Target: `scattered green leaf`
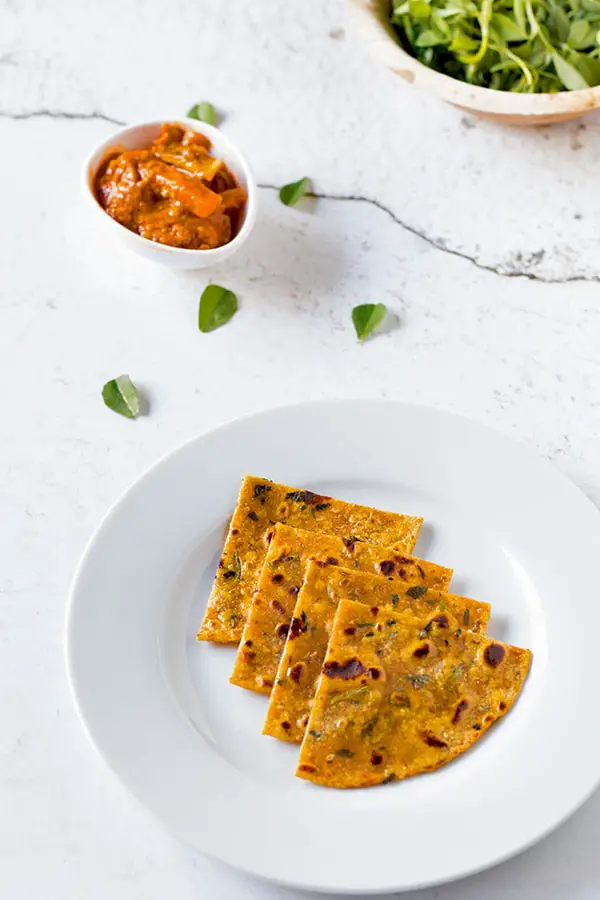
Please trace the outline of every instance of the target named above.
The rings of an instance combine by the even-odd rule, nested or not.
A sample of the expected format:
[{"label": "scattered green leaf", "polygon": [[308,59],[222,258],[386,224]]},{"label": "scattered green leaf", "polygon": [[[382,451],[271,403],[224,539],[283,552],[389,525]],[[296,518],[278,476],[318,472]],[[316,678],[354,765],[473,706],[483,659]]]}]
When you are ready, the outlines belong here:
[{"label": "scattered green leaf", "polygon": [[209,102],[203,101],[203,102],[196,104],[189,109],[186,115],[189,118],[204,122],[216,127],[218,119],[216,111],[213,105]]},{"label": "scattered green leaf", "polygon": [[352,311],[352,319],[359,342],[363,340],[372,333],[377,326],[383,321],[387,313],[387,308],[383,303],[376,304],[364,304],[354,307]]},{"label": "scattered green leaf", "polygon": [[238,309],[237,296],[231,291],[218,285],[212,284],[205,288],[200,298],[198,322],[199,330],[204,333],[210,332],[224,325],[234,316]]},{"label": "scattered green leaf", "polygon": [[413,599],[418,599],[422,596],[427,592],[427,587],[423,585],[413,585],[406,590],[405,595]]},{"label": "scattered green leaf", "polygon": [[295,206],[301,198],[310,190],[310,180],[307,176],[296,182],[288,184],[282,187],[279,192],[279,196],[282,203],[287,206]]},{"label": "scattered green leaf", "polygon": [[335,751],[336,756],[349,759],[354,757],[354,752],[346,748],[341,748]]},{"label": "scattered green leaf", "polygon": [[140,413],[140,398],[137,390],[135,386],[128,375],[124,374],[114,379],[109,381],[103,386],[102,395],[105,405],[115,412],[129,418],[136,418]]}]

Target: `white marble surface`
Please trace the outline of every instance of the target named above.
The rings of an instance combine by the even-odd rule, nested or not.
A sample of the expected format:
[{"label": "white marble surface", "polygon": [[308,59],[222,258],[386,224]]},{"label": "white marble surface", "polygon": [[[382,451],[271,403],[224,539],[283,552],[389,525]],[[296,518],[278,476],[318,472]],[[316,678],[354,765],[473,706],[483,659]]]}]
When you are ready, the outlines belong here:
[{"label": "white marble surface", "polygon": [[[108,506],[140,471],[193,433],[250,410],[295,400],[331,396],[399,398],[458,411],[523,440],[554,462],[600,504],[600,209],[597,184],[600,119],[533,131],[506,130],[465,116],[410,88],[369,60],[347,30],[342,0],[279,0],[63,1],[0,0],[0,157],[3,175],[0,310],[0,468],[0,896],[9,900],[136,900],[304,897],[242,876],[181,846],[135,805],[93,754],[83,734],[67,691],[62,650],[65,601],[74,566],[87,538]],[[175,116],[200,99],[211,99],[226,115],[223,128],[246,150],[262,187],[260,220],[247,250],[210,276],[239,292],[241,311],[225,329],[204,337],[196,329],[197,298],[208,276],[172,273],[135,258],[107,241],[79,200],[79,165],[84,154],[119,122]],[[559,831],[519,858],[475,878],[418,894],[426,900],[589,900],[600,896],[600,799],[597,795]],[[151,415],[134,423],[111,414],[98,397],[102,383],[124,370],[143,385],[151,399]],[[383,300],[397,316],[394,329],[359,347],[349,319],[353,304]],[[311,209],[285,209],[270,186],[310,174],[320,198]]]}]

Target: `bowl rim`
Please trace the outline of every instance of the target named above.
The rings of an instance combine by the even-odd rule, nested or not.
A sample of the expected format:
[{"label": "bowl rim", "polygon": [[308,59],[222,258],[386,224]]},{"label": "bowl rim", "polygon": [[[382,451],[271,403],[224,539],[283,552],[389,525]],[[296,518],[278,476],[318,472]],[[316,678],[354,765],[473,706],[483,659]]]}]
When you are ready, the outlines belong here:
[{"label": "bowl rim", "polygon": [[600,86],[556,93],[521,94],[472,85],[430,68],[420,62],[403,49],[397,39],[384,11],[389,5],[389,0],[348,0],[350,21],[354,31],[365,43],[374,55],[405,80],[427,88],[443,99],[455,105],[483,113],[528,117],[547,117],[579,114],[591,111],[600,105]]},{"label": "bowl rim", "polygon": [[[255,223],[257,212],[257,185],[253,174],[245,156],[235,143],[218,128],[201,121],[184,116],[160,118],[128,124],[119,128],[92,149],[83,162],[81,173],[82,189],[97,211],[117,228],[123,238],[138,242],[141,248],[165,254],[177,255],[181,258],[201,258],[216,262],[222,257],[230,254],[245,242]],[[218,144],[225,146],[243,175],[247,195],[246,208],[246,215],[242,224],[233,239],[219,247],[207,249],[175,247],[157,242],[131,231],[107,213],[98,201],[93,188],[93,183],[100,165],[112,148],[116,149],[122,139],[142,129],[158,128],[167,123],[178,124],[187,129],[191,129],[208,137],[213,145]]]}]

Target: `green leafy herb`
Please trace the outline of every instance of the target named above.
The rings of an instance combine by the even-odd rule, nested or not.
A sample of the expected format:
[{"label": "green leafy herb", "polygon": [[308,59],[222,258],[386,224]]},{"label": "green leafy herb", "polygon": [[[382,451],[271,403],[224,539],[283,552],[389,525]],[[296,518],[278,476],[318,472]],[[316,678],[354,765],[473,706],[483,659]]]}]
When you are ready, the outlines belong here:
[{"label": "green leafy herb", "polygon": [[234,570],[237,580],[241,579],[242,569],[240,557],[238,551],[236,550],[233,555],[233,560]]},{"label": "green leafy herb", "polygon": [[128,375],[124,374],[114,379],[109,381],[103,386],[102,395],[105,405],[112,410],[119,414],[129,418],[136,418],[140,413],[140,400],[138,392],[135,386]]},{"label": "green leafy herb", "polygon": [[568,60],[555,51],[552,54],[555,70],[563,85],[569,90],[578,90],[587,88],[589,85],[583,76],[574,65],[568,62]]},{"label": "green leafy herb", "polygon": [[359,704],[370,692],[370,688],[367,686],[360,686],[362,687],[353,688],[346,691],[335,694],[331,696],[330,701],[331,704],[336,704],[345,701],[355,704]]},{"label": "green leafy herb", "polygon": [[464,610],[463,615],[463,623],[466,627],[469,625],[470,621],[470,611],[468,608]]},{"label": "green leafy herb", "polygon": [[596,0],[392,0],[391,20],[404,47],[421,62],[438,71],[472,84],[494,89],[522,93],[555,93],[565,90],[578,90],[600,84],[600,2]]},{"label": "green leafy herb", "polygon": [[354,752],[346,748],[341,748],[335,751],[336,756],[349,759],[354,757]]},{"label": "green leafy herb", "polygon": [[364,738],[371,736],[378,721],[379,716],[376,716],[366,722],[361,731],[361,736]]},{"label": "green leafy herb", "polygon": [[392,606],[395,607],[398,605],[399,601],[399,595],[397,594],[392,594],[391,598]]},{"label": "green leafy herb", "polygon": [[315,730],[311,730],[310,729],[309,734],[312,738],[316,740],[320,740],[322,737],[322,732]]},{"label": "green leafy herb", "polygon": [[466,666],[462,665],[458,665],[452,669],[450,675],[450,679],[458,679],[464,674],[466,670]]},{"label": "green leafy herb", "polygon": [[433,625],[433,620],[431,620],[431,621],[427,623],[423,629],[419,632],[419,637],[422,639],[426,637],[432,629]]},{"label": "green leafy herb", "polygon": [[410,587],[405,591],[406,595],[413,599],[418,599],[422,596],[427,592],[427,588],[422,585],[415,585]]},{"label": "green leafy herb", "polygon": [[279,192],[279,197],[282,203],[287,206],[295,206],[301,198],[310,190],[310,180],[307,176],[296,182],[288,184],[282,187]]},{"label": "green leafy herb", "polygon": [[429,682],[430,676],[425,674],[415,675],[410,675],[410,674],[405,677],[411,682],[412,686],[419,689]]},{"label": "green leafy herb", "polygon": [[238,309],[238,304],[236,294],[221,286],[210,284],[204,290],[200,299],[198,320],[199,330],[204,333],[210,332],[224,325],[234,316]]},{"label": "green leafy herb", "polygon": [[371,628],[375,625],[375,622],[365,622],[363,623],[357,623],[355,627],[358,629]]},{"label": "green leafy herb", "polygon": [[215,127],[217,124],[217,114],[214,107],[211,103],[204,101],[193,106],[189,109],[186,115],[189,118],[204,122]]},{"label": "green leafy herb", "polygon": [[378,325],[385,319],[387,312],[386,306],[381,303],[376,304],[364,304],[354,307],[352,311],[352,319],[359,342],[363,340],[373,332]]},{"label": "green leafy herb", "polygon": [[308,626],[308,618],[306,613],[303,609],[300,617],[304,626]]}]

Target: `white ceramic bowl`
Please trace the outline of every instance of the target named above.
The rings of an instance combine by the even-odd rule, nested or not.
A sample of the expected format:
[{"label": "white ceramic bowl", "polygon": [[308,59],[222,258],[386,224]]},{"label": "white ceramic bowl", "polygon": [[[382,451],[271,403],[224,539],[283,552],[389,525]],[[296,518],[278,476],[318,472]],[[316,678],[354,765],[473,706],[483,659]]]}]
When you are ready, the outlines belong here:
[{"label": "white ceramic bowl", "polygon": [[[198,269],[216,265],[231,256],[245,243],[255,223],[257,211],[257,190],[254,178],[243,154],[219,129],[199,121],[185,118],[168,118],[157,121],[131,125],[117,131],[90,154],[83,166],[83,192],[95,211],[97,220],[104,223],[114,236],[131,249],[150,260],[173,268],[186,269]],[[111,150],[120,149],[130,150],[148,147],[158,135],[161,127],[166,122],[172,122],[201,133],[210,139],[214,155],[225,162],[247,194],[247,201],[244,218],[235,237],[228,243],[218,248],[205,250],[175,248],[147,239],[129,230],[115,220],[101,207],[96,198],[93,187],[98,168]]]},{"label": "white ceramic bowl", "polygon": [[549,124],[580,116],[600,107],[600,87],[549,94],[520,94],[474,86],[438,72],[422,64],[403,49],[389,20],[390,0],[349,0],[350,18],[355,32],[364,42],[377,59],[406,81],[428,90],[445,101],[479,115],[513,125],[538,125]]}]

